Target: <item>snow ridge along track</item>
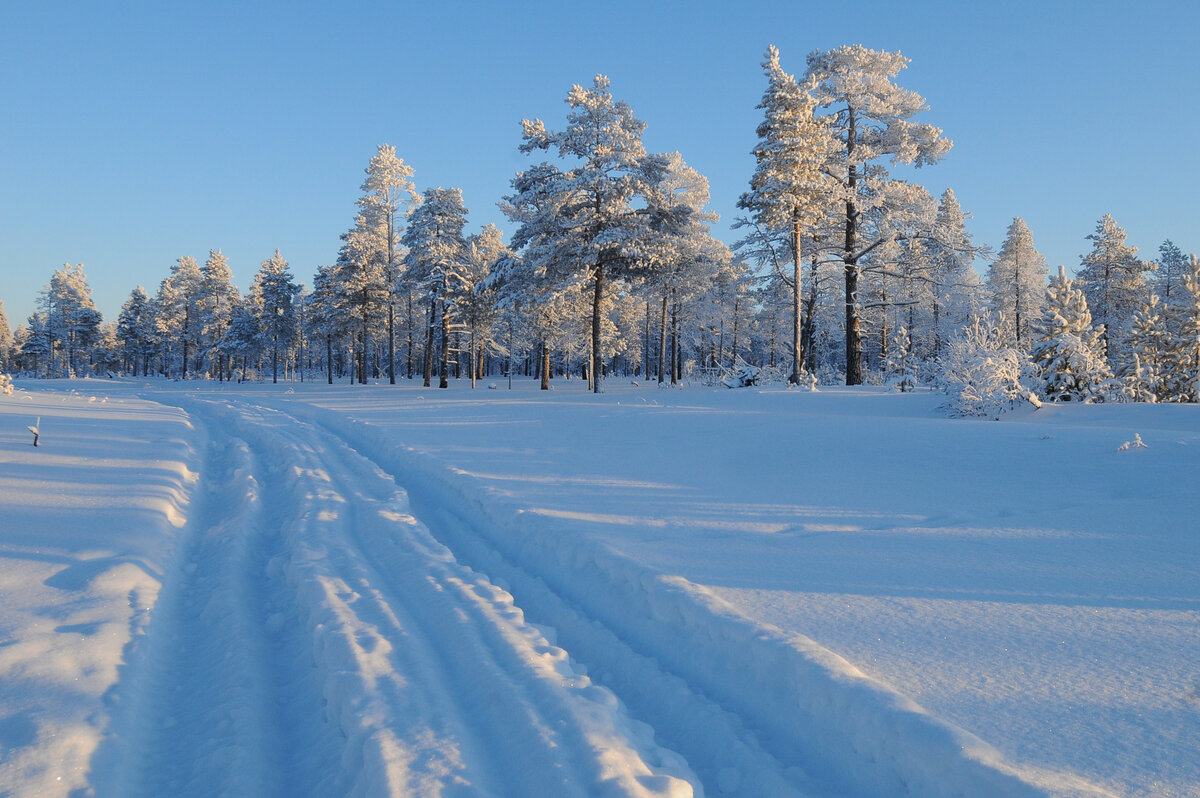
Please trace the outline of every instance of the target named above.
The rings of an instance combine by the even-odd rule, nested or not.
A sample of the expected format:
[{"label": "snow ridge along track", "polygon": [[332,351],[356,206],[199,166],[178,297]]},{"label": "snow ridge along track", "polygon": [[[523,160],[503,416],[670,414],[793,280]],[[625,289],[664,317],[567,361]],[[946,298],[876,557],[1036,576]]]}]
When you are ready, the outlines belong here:
[{"label": "snow ridge along track", "polygon": [[296,402],[272,403],[328,431],[402,481],[410,491],[417,513],[461,561],[505,584],[532,620],[555,627],[559,642],[630,706],[634,716],[651,723],[661,743],[683,753],[711,795],[1005,796],[1092,796],[1109,794],[1075,776],[1012,764],[979,738],[931,716],[909,699],[870,679],[835,654],[808,639],[750,622],[708,591],[681,578],[659,575],[600,545],[573,537],[564,540],[550,519],[533,517],[500,496],[480,495],[478,484],[427,456],[396,446],[364,423]]},{"label": "snow ridge along track", "polygon": [[98,768],[97,793],[116,795],[424,795],[685,796],[702,791],[681,757],[656,746],[649,728],[630,719],[609,691],[595,685],[514,606],[512,596],[460,562],[412,515],[406,494],[380,469],[325,431],[269,408],[188,400],[184,406],[213,435],[206,485],[212,493],[197,507],[191,536],[147,636],[144,658],[122,692],[129,697],[113,732],[108,772]]}]

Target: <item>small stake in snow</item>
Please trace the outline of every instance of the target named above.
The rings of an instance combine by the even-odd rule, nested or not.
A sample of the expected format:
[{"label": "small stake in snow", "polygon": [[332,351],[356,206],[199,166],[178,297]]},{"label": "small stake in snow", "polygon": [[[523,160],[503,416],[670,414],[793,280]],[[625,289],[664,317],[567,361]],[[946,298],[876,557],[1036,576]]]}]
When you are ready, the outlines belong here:
[{"label": "small stake in snow", "polygon": [[27,426],[27,428],[33,435],[33,446],[37,448],[39,439],[40,417],[38,417],[35,425]]}]

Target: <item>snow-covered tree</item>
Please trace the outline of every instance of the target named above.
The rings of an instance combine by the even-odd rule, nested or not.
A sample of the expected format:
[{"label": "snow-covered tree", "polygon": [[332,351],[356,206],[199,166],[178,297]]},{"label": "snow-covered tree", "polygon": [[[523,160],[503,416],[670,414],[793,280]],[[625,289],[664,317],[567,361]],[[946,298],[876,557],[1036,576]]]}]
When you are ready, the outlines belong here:
[{"label": "snow-covered tree", "polygon": [[791,235],[793,310],[791,383],[800,383],[803,370],[802,331],[802,238],[828,211],[834,186],[824,169],[834,148],[826,118],[815,116],[816,102],[810,94],[811,81],[804,87],[781,67],[778,49],[773,45],[768,48],[763,66],[769,84],[758,107],[764,110],[764,119],[757,128],[758,142],[753,152],[757,165],[750,182],[751,190],[741,196],[738,206],[751,212],[757,226],[774,229],[787,228]]},{"label": "snow-covered tree", "polygon": [[238,289],[232,284],[232,273],[228,263],[228,258],[223,255],[220,249],[210,250],[209,256],[201,270],[201,284],[197,307],[204,346],[204,354],[210,361],[210,372],[215,370],[219,381],[229,378],[224,355],[220,350],[219,345],[232,320],[233,310],[239,301]]},{"label": "snow-covered tree", "polygon": [[53,345],[46,312],[35,312],[29,316],[25,324],[19,327],[14,336],[18,351],[21,370],[35,374],[45,374],[49,376],[53,367],[52,360]]},{"label": "snow-covered tree", "polygon": [[255,310],[259,328],[263,339],[271,346],[273,383],[277,383],[279,352],[288,349],[296,336],[298,327],[295,302],[301,287],[295,282],[286,260],[282,258],[280,250],[276,249],[272,257],[262,262],[251,287],[251,302]]},{"label": "snow-covered tree", "polygon": [[[85,353],[98,336],[102,317],[91,299],[91,290],[87,283],[82,264],[66,264],[54,272],[40,299],[46,318],[47,332],[51,349],[51,370],[70,377],[77,373],[77,355]],[[53,365],[61,357],[61,366]]]},{"label": "snow-covered tree", "polygon": [[1166,391],[1168,400],[1183,402],[1200,402],[1200,258],[1191,255],[1182,282],[1184,301],[1173,307],[1170,317],[1173,323]]},{"label": "snow-covered tree", "polygon": [[172,266],[170,275],[162,281],[155,299],[155,314],[156,330],[164,346],[165,371],[172,372],[174,363],[174,353],[179,352],[183,378],[188,378],[190,359],[194,354],[201,327],[197,303],[202,292],[203,278],[200,268],[192,256],[182,256]]},{"label": "snow-covered tree", "polygon": [[481,370],[486,348],[495,344],[493,329],[499,317],[497,290],[488,279],[493,266],[502,260],[509,258],[511,254],[503,242],[503,233],[495,226],[490,224],[466,240],[466,260],[461,273],[460,289],[454,299],[458,315],[469,336],[471,383],[474,389],[478,377],[482,376]]},{"label": "snow-covered tree", "polygon": [[263,341],[262,332],[253,302],[253,297],[246,297],[234,307],[229,326],[224,335],[220,344],[220,349],[224,355],[230,359],[231,373],[235,366],[237,359],[241,357],[242,365],[241,381],[247,378],[248,361],[253,358],[257,358],[262,348]]},{"label": "snow-covered tree", "polygon": [[1135,314],[1145,300],[1149,290],[1146,274],[1154,266],[1137,258],[1137,248],[1127,246],[1125,231],[1115,223],[1111,215],[1105,214],[1098,222],[1095,232],[1086,238],[1094,243],[1092,251],[1082,257],[1081,266],[1077,274],[1078,284],[1087,300],[1105,346],[1110,363],[1118,369],[1125,368],[1130,354],[1123,343]]},{"label": "snow-covered tree", "polygon": [[1040,338],[1033,348],[1032,356],[1041,376],[1042,386],[1040,393],[1047,399],[1053,401],[1103,402],[1108,400],[1112,391],[1112,373],[1106,360],[1102,338],[1094,327],[1085,294],[1065,275],[1065,269],[1060,266],[1058,275],[1051,280],[1046,292]]},{"label": "snow-covered tree", "polygon": [[928,107],[920,94],[898,87],[892,80],[909,62],[902,55],[852,45],[810,54],[805,79],[815,81],[814,94],[821,106],[833,108],[829,123],[838,145],[828,168],[840,184],[839,201],[844,201],[844,239],[840,254],[845,270],[846,383],[852,385],[863,382],[863,344],[860,326],[859,282],[862,258],[897,232],[872,230],[863,213],[887,195],[882,189],[890,178],[880,161],[888,157],[893,164],[910,164],[916,167],[937,163],[952,146],[938,127],[910,120]]},{"label": "snow-covered tree", "polygon": [[[439,388],[448,388],[449,336],[455,299],[465,292],[468,249],[464,235],[467,211],[463,201],[461,189],[436,187],[425,190],[422,203],[411,213],[402,243],[409,249],[406,264],[411,280],[422,288],[430,304],[426,336],[424,386],[430,386],[435,348],[440,350]],[[440,341],[435,345],[435,329],[440,327]]]},{"label": "snow-covered tree", "polygon": [[142,286],[137,286],[122,306],[117,321],[116,336],[122,352],[124,368],[137,377],[140,368],[143,375],[148,374],[150,361],[156,347],[156,332],[153,306],[150,298]]},{"label": "snow-covered tree", "polygon": [[400,288],[403,257],[399,249],[405,218],[421,201],[412,180],[413,168],[396,155],[395,147],[382,143],[366,168],[367,176],[361,187],[364,194],[359,201],[365,228],[373,233],[372,240],[380,249],[376,256],[382,267],[382,282],[387,294],[387,370],[390,384],[395,384],[395,317],[397,298]]},{"label": "snow-covered tree", "polygon": [[1046,294],[1046,277],[1048,272],[1045,259],[1034,246],[1031,231],[1021,217],[1014,217],[997,258],[989,267],[986,283],[989,294],[989,306],[993,314],[1007,324],[1015,346],[1028,352],[1034,343]]},{"label": "snow-covered tree", "polygon": [[973,244],[965,225],[968,214],[963,210],[952,189],[947,188],[940,197],[935,224],[935,230],[929,246],[932,263],[932,354],[936,356],[952,333],[965,325],[969,319],[982,313],[983,294],[981,280],[971,263],[979,249]]},{"label": "snow-covered tree", "polygon": [[1168,386],[1167,373],[1171,366],[1170,358],[1172,343],[1171,333],[1166,324],[1165,310],[1156,294],[1151,294],[1140,310],[1136,313],[1130,330],[1123,344],[1130,355],[1129,360],[1117,374],[1126,397],[1133,402],[1160,402],[1168,399]]},{"label": "snow-covered tree", "polygon": [[1036,380],[1034,367],[1026,353],[1013,345],[1005,327],[986,315],[974,318],[953,336],[946,345],[939,361],[938,382],[950,398],[944,407],[953,415],[964,416],[996,417],[1033,397],[1031,386]]},{"label": "snow-covered tree", "polygon": [[[548,131],[541,120],[523,120],[522,152],[550,151],[569,164],[565,169],[546,163],[527,171],[513,182],[519,193],[506,198],[505,207],[516,211],[521,227],[514,235],[514,246],[524,248],[523,262],[561,286],[589,284],[591,292],[591,344],[589,376],[596,392],[601,392],[602,322],[606,282],[635,276],[648,265],[641,248],[645,245],[648,220],[641,206],[657,176],[667,167],[663,156],[648,156],[640,138],[645,127],[627,104],[613,100],[607,76],[597,75],[590,89],[575,85],[568,94],[567,126],[561,131]],[[532,196],[521,196],[522,188]]]},{"label": "snow-covered tree", "polygon": [[1167,239],[1160,245],[1154,287],[1155,292],[1167,307],[1185,299],[1186,295],[1183,285],[1184,278],[1188,272],[1188,258],[1173,241]]},{"label": "snow-covered tree", "polygon": [[0,300],[0,370],[6,370],[10,368],[11,361],[14,351],[14,339],[12,330],[4,310],[3,302]]}]

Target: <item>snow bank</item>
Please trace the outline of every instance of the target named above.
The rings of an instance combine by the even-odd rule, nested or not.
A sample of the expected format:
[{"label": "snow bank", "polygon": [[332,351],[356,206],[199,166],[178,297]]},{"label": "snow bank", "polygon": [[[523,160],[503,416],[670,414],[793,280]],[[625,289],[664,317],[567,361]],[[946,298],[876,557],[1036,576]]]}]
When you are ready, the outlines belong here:
[{"label": "snow bank", "polygon": [[[195,476],[194,432],[183,411],[133,399],[115,399],[74,391],[59,393],[22,389],[0,400],[0,782],[6,795],[65,796],[87,785],[93,757],[121,699],[114,687],[140,655],[139,648],[188,507]],[[27,428],[40,416],[41,441],[34,449]]]}]

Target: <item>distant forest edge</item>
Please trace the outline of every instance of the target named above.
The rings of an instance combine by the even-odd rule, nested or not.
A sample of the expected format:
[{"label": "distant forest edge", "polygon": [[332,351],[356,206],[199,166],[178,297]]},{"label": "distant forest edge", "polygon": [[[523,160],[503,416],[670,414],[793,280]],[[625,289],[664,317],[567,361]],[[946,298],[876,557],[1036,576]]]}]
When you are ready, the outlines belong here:
[{"label": "distant forest edge", "polygon": [[[498,204],[516,228],[508,244],[494,225],[467,235],[467,211],[459,188],[416,189],[412,168],[385,143],[369,161],[353,221],[334,264],[317,267],[309,288],[299,284],[279,250],[261,264],[247,295],[241,296],[219,248],[202,265],[191,255],[179,258],[153,295],[138,286],[112,322],[100,318],[81,264],[55,270],[30,317],[13,331],[0,305],[0,372],[41,377],[116,374],[198,379],[422,380],[424,386],[514,373],[539,378],[544,389],[554,376],[580,376],[598,393],[607,374],[675,385],[689,379],[736,386],[774,378],[798,385],[884,383],[903,390],[926,384],[946,390],[951,413],[992,416],[1025,401],[1200,402],[1200,261],[1167,240],[1154,260],[1142,260],[1109,214],[1098,221],[1074,280],[1061,268],[1053,279],[1026,223],[1015,217],[997,254],[973,243],[952,189],[935,198],[922,186],[890,176],[888,165],[935,166],[953,146],[940,129],[914,119],[928,108],[922,96],[894,82],[907,58],[854,45],[810,54],[801,78],[784,71],[777,48],[767,49],[756,162],[735,226],[744,236],[731,247],[712,237],[708,182],[677,153],[647,153],[640,139],[646,125],[613,96],[605,76],[568,91],[565,126],[551,131],[541,119],[524,120],[520,151],[532,158]],[[983,280],[971,265],[978,256],[990,262]]]}]

